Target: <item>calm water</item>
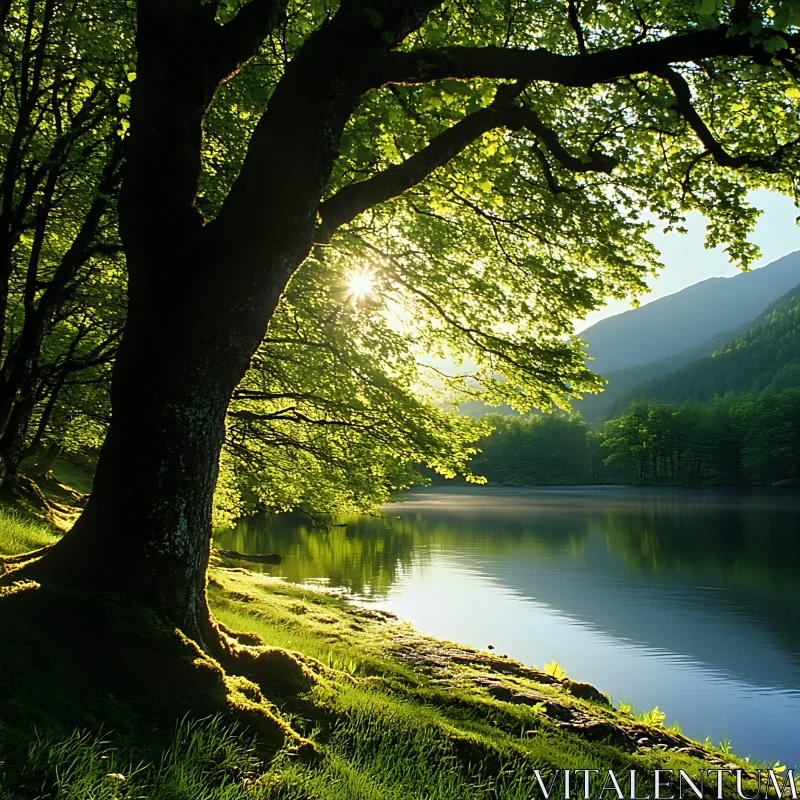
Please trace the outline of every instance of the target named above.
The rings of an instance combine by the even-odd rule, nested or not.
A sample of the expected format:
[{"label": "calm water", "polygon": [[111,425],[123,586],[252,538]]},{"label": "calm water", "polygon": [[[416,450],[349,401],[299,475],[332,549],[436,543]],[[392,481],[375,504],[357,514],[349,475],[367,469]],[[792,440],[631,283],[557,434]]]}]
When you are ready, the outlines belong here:
[{"label": "calm water", "polygon": [[719,743],[727,735],[738,754],[800,765],[800,496],[794,492],[597,487],[508,489],[478,487],[413,491],[405,502],[384,507],[391,519],[358,518],[345,527],[320,531],[293,517],[249,520],[215,538],[219,546],[246,552],[277,552],[285,557],[280,567],[264,568],[293,581],[324,579],[376,605],[392,610],[426,633],[483,648],[492,643],[497,651],[535,666],[556,659],[573,679],[588,681],[640,711],[657,705],[690,736]]}]

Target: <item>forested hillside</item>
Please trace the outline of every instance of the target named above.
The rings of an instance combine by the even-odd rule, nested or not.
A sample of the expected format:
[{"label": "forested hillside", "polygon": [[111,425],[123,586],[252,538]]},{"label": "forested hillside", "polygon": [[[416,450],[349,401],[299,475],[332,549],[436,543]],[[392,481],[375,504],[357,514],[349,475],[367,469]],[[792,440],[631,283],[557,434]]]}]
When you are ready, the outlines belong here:
[{"label": "forested hillside", "polygon": [[654,400],[633,402],[621,416],[606,422],[603,433],[603,447],[606,452],[602,480],[607,483],[752,485],[797,484],[800,480],[800,385],[777,391],[771,386],[759,393],[717,395],[701,405],[690,400],[681,405]]},{"label": "forested hillside", "polygon": [[609,416],[611,409],[618,409],[620,399],[629,398],[632,392],[642,384],[647,383],[676,371],[682,367],[715,352],[749,329],[751,323],[749,322],[732,331],[727,331],[716,336],[699,346],[672,356],[648,363],[613,371],[603,376],[608,380],[603,392],[596,394],[586,394],[582,400],[573,403],[573,408],[581,414],[586,420],[591,421]]},{"label": "forested hillside", "polygon": [[792,386],[800,386],[800,285],[795,287],[773,303],[747,330],[711,355],[697,360],[670,374],[642,384],[632,390],[609,409],[607,416],[616,416],[633,398],[650,398],[668,402],[705,401],[717,394],[723,395],[727,392],[758,392],[771,385],[777,390]]},{"label": "forested hillside", "polygon": [[587,343],[592,369],[605,377],[612,371],[649,363],[697,348],[717,336],[737,329],[756,318],[773,301],[800,282],[800,252],[793,252],[761,268],[729,278],[713,278],[699,282],[681,291],[646,304],[639,308],[605,319],[580,333],[580,338]]},{"label": "forested hillside", "polygon": [[520,417],[496,414],[485,417],[494,428],[494,432],[480,443],[481,453],[472,461],[475,474],[481,474],[491,483],[507,485],[563,485],[595,483],[601,480],[602,458],[606,455],[600,447],[601,437],[591,432],[580,418],[569,419],[562,416],[552,415]]},{"label": "forested hillside", "polygon": [[618,416],[606,422],[602,431],[593,430],[579,417],[568,418],[553,415],[533,417],[487,417],[496,430],[478,444],[481,452],[474,461],[475,472],[484,475],[491,484],[514,485],[631,484],[724,485],[797,485],[800,481],[800,380],[795,385],[778,389],[774,384],[759,392],[720,395],[701,403],[689,400],[681,404],[656,400],[635,400]]},{"label": "forested hillside", "polygon": [[[572,401],[572,408],[589,422],[617,415],[632,398],[640,396],[639,387],[671,374],[688,365],[720,350],[749,329],[771,304],[800,283],[800,251],[791,253],[759,269],[730,278],[714,278],[694,284],[679,292],[602,321],[583,331],[579,337],[588,344],[588,353],[593,358],[589,367],[608,381],[603,391],[596,394],[584,394],[582,399]],[[494,408],[479,400],[469,400],[458,405],[460,414],[476,419],[492,414],[515,415],[514,409],[506,403]],[[459,372],[454,363],[451,371]]]},{"label": "forested hillside", "polygon": [[701,358],[668,375],[641,385],[615,404],[602,431],[592,429],[579,417],[486,417],[496,431],[480,443],[481,453],[474,461],[476,472],[493,482],[509,485],[539,485],[597,483],[766,485],[779,483],[796,484],[800,478],[800,286],[795,287],[769,306],[750,328],[711,355]]}]

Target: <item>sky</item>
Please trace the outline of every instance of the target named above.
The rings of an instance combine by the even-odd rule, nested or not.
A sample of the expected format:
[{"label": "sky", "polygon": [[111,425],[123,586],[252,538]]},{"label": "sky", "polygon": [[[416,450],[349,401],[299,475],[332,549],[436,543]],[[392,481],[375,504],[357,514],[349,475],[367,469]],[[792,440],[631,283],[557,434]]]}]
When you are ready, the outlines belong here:
[{"label": "sky", "polygon": [[[671,233],[665,234],[654,228],[649,237],[661,252],[664,268],[659,275],[648,280],[651,292],[640,298],[641,306],[711,277],[730,277],[740,272],[729,260],[723,249],[705,250],[704,245],[705,220],[698,212],[687,215],[688,234]],[[762,255],[752,268],[761,267],[795,250],[800,250],[800,227],[794,222],[799,213],[790,198],[763,190],[751,192],[750,201],[764,212],[759,219],[752,240],[761,247]],[[631,306],[627,301],[611,301],[606,307],[591,314],[584,320],[576,323],[575,330],[580,331],[605,318],[628,310]]]}]

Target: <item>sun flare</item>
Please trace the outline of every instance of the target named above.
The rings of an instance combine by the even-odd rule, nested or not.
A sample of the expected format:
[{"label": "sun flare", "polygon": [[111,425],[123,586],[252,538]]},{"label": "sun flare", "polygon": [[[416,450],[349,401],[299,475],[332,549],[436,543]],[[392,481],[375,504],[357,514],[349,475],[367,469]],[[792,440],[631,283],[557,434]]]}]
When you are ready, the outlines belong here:
[{"label": "sun flare", "polygon": [[373,290],[375,283],[374,275],[370,270],[363,269],[363,270],[351,273],[348,280],[348,294],[352,299],[357,301],[366,298]]}]

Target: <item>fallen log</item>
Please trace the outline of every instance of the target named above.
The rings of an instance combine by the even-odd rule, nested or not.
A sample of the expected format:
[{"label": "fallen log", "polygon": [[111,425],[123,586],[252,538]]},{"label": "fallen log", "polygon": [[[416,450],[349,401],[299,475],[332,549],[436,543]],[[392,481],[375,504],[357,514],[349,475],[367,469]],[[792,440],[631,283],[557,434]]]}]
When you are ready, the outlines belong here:
[{"label": "fallen log", "polygon": [[226,558],[249,561],[255,563],[280,564],[283,558],[278,554],[246,554],[233,550],[215,548],[215,554],[221,557]]}]

